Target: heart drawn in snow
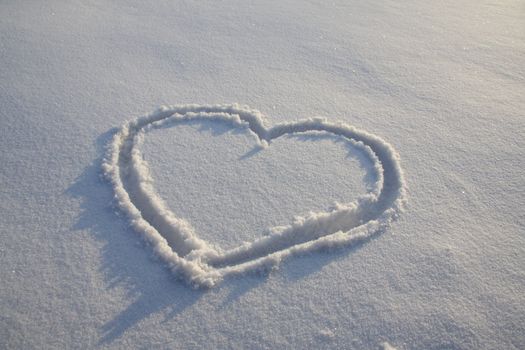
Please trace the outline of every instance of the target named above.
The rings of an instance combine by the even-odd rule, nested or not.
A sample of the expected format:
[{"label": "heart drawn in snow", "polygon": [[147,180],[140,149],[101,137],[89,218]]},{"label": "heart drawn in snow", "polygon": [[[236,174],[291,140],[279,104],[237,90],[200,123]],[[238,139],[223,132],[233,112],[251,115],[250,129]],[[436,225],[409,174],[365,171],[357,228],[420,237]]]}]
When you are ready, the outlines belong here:
[{"label": "heart drawn in snow", "polygon": [[[150,114],[124,124],[114,136],[109,146],[103,165],[104,174],[111,181],[119,208],[128,216],[134,229],[140,233],[152,245],[155,252],[175,272],[194,285],[211,287],[227,276],[277,265],[284,257],[321,248],[353,244],[364,241],[389,226],[402,210],[406,195],[405,185],[398,155],[392,147],[381,138],[343,123],[334,123],[324,119],[318,118],[278,124],[272,127],[265,127],[261,112],[237,105],[182,105],[161,108]],[[377,179],[370,191],[351,203],[339,204],[329,211],[314,213],[295,220],[291,224],[274,229],[268,235],[226,251],[214,248],[210,243],[200,238],[188,222],[175,216],[156,192],[148,166],[141,154],[140,147],[148,129],[166,123],[174,123],[193,120],[209,120],[229,123],[235,127],[246,128],[256,136],[261,146],[265,147],[273,140],[287,134],[299,134],[314,131],[341,136],[365,153],[373,163]]]}]

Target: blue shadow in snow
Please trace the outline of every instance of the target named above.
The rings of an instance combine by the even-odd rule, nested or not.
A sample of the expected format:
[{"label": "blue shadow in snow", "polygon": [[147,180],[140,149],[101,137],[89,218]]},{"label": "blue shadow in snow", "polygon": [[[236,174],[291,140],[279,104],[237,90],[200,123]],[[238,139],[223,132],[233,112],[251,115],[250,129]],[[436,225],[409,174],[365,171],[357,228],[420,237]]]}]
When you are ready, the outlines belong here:
[{"label": "blue shadow in snow", "polygon": [[[96,239],[104,243],[101,269],[107,279],[107,289],[111,290],[123,286],[132,302],[127,307],[102,327],[98,345],[103,346],[119,338],[128,330],[149,316],[161,312],[166,314],[166,321],[175,317],[194,304],[209,291],[203,290],[195,290],[175,278],[156,258],[137,233],[130,228],[125,217],[114,206],[114,196],[112,186],[102,177],[101,165],[106,146],[116,131],[112,129],[97,138],[94,145],[99,157],[92,162],[66,191],[68,195],[81,200],[81,211],[73,228],[75,230],[89,230]],[[301,279],[318,271],[325,265],[333,261],[344,257],[362,244],[359,244],[353,248],[337,249],[337,254],[319,254],[314,260],[312,255],[320,253],[308,253],[281,270],[289,281]],[[249,291],[263,284],[267,280],[268,272],[257,272],[245,276],[228,278],[217,290],[229,289],[222,304],[217,306],[218,311],[227,307],[239,299]],[[220,123],[196,121],[188,124],[200,125],[198,131],[209,132],[214,136],[219,136],[229,131],[234,132],[231,127]],[[317,141],[330,136],[301,134],[288,136],[297,138],[302,141]],[[262,148],[256,147],[238,159],[242,160],[257,154]],[[355,148],[349,148],[349,156],[355,155]],[[368,170],[367,165],[364,159],[362,165]]]},{"label": "blue shadow in snow", "polygon": [[114,318],[106,323],[101,330],[102,335],[99,341],[99,345],[110,343],[121,336],[129,329],[150,315],[159,312],[169,312],[173,317],[192,305],[206,292],[192,289],[185,284],[175,279],[171,273],[163,273],[164,268],[158,262],[137,233],[132,230],[113,204],[113,191],[109,183],[102,178],[101,169],[102,156],[106,145],[116,130],[111,130],[97,137],[96,143],[97,153],[102,155],[85,169],[72,186],[68,187],[67,194],[75,198],[81,198],[81,212],[73,228],[75,230],[88,230],[94,235],[96,239],[104,243],[102,255],[102,270],[107,280],[107,289],[111,290],[117,287],[124,287],[128,295],[129,300],[133,300],[130,305]]}]

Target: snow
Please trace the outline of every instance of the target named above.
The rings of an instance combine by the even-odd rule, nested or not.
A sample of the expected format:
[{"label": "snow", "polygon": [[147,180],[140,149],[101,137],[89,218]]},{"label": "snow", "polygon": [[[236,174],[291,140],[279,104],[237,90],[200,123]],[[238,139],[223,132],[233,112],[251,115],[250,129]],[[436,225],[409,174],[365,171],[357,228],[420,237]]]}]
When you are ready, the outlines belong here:
[{"label": "snow", "polygon": [[[0,3],[0,131],[0,348],[266,348],[525,349],[525,185],[523,151],[525,144],[525,50],[524,11],[522,1],[452,1],[212,2],[159,1],[154,3],[101,1],[13,1]],[[115,202],[113,185],[104,177],[103,159],[119,127],[162,106],[237,104],[260,110],[267,128],[321,116],[329,125],[341,122],[378,137],[396,151],[408,190],[406,207],[396,220],[363,242],[289,256],[273,268],[226,276],[212,287],[196,289],[169,268]],[[329,210],[334,202],[350,203],[374,188],[375,161],[357,148],[318,134],[279,138],[260,145],[251,131],[210,121],[146,131],[141,149],[159,198],[178,217],[187,221],[208,246],[230,249],[274,234],[270,227],[291,225],[293,218]],[[255,145],[261,148],[243,160],[238,159]]]}]

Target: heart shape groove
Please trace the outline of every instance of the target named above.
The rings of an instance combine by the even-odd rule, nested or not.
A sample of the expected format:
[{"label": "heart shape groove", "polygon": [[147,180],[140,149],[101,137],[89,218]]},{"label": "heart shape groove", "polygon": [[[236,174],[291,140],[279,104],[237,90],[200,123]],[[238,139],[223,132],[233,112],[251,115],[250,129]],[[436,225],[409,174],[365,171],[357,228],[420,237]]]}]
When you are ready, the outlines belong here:
[{"label": "heart shape groove", "polygon": [[[319,249],[353,244],[362,242],[385,230],[402,211],[406,200],[406,187],[398,155],[393,147],[379,137],[343,123],[335,123],[323,118],[314,118],[279,124],[269,128],[264,125],[264,116],[258,111],[236,105],[188,105],[164,106],[150,114],[125,123],[112,138],[102,165],[104,173],[113,186],[118,207],[129,217],[131,226],[143,236],[153,247],[154,252],[175,272],[196,287],[212,287],[225,277],[254,270],[268,269],[277,265],[286,257]],[[350,203],[337,205],[329,211],[312,213],[305,217],[298,217],[289,225],[272,228],[269,234],[229,250],[218,249],[199,237],[188,222],[175,216],[156,192],[148,166],[140,150],[146,133],[153,128],[172,123],[178,123],[193,120],[207,120],[225,122],[239,128],[245,128],[255,135],[261,147],[267,147],[272,140],[287,134],[297,134],[315,131],[337,135],[344,138],[370,158],[373,163],[376,181],[369,192]]]}]

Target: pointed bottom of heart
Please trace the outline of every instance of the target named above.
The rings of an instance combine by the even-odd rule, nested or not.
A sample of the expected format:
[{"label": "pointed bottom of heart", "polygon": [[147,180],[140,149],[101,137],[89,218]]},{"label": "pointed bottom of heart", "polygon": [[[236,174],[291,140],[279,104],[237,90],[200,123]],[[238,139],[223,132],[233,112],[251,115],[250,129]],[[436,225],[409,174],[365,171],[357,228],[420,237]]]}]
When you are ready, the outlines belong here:
[{"label": "pointed bottom of heart", "polygon": [[[392,146],[377,136],[355,128],[347,124],[331,122],[326,119],[316,118],[278,124],[267,128],[262,113],[244,106],[234,105],[183,105],[164,107],[150,114],[125,123],[113,137],[103,163],[103,171],[113,187],[117,204],[130,220],[131,225],[152,247],[155,253],[178,275],[196,287],[213,287],[226,276],[254,271],[271,269],[289,256],[326,248],[351,245],[365,242],[378,233],[383,232],[402,211],[406,200],[406,188],[398,155]],[[140,148],[147,133],[157,127],[184,122],[191,120],[210,120],[228,123],[235,127],[246,129],[257,137],[261,147],[267,147],[273,140],[285,135],[312,132],[323,132],[343,137],[365,153],[373,163],[376,181],[370,191],[353,202],[338,205],[329,211],[310,214],[306,217],[296,218],[291,224],[272,229],[268,235],[229,250],[221,250],[200,238],[188,222],[172,213],[156,191],[148,166],[141,153]]]}]

